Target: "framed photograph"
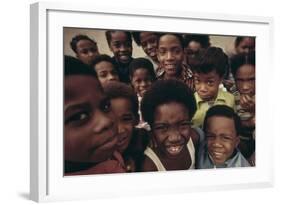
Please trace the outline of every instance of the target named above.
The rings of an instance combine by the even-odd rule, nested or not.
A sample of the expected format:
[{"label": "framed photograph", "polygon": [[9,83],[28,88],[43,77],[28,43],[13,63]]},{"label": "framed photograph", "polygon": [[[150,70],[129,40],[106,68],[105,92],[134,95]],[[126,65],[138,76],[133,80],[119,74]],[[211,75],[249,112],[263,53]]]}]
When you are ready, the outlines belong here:
[{"label": "framed photograph", "polygon": [[[184,193],[182,192],[262,187],[268,187],[273,185],[273,162],[272,158],[273,152],[273,136],[267,135],[270,128],[271,114],[266,110],[270,105],[270,86],[262,86],[266,79],[270,79],[267,69],[271,67],[273,39],[272,35],[273,19],[266,17],[238,16],[215,14],[206,14],[190,12],[115,8],[100,8],[94,5],[47,3],[37,3],[31,5],[31,30],[30,34],[31,50],[30,60],[31,68],[31,130],[30,143],[31,147],[30,154],[30,198],[35,201],[43,201],[104,198],[119,196],[125,197],[135,195],[174,193]],[[107,44],[105,33],[107,30],[133,32],[139,31],[203,36],[208,36],[208,40],[212,46],[220,47],[228,56],[236,53],[234,44],[236,37],[249,37],[255,40],[255,51],[257,72],[255,74],[256,83],[255,110],[256,114],[255,147],[256,162],[254,167],[219,169],[204,169],[182,170],[162,172],[146,172],[99,174],[76,174],[69,177],[65,169],[65,118],[64,59],[65,55],[77,58],[77,54],[70,44],[74,37],[78,35],[87,36],[95,42],[100,53],[112,56],[112,51]],[[147,55],[141,45],[137,45],[133,39],[132,49],[132,58],[143,57]],[[190,47],[190,50],[185,50],[185,57],[195,55]]]}]

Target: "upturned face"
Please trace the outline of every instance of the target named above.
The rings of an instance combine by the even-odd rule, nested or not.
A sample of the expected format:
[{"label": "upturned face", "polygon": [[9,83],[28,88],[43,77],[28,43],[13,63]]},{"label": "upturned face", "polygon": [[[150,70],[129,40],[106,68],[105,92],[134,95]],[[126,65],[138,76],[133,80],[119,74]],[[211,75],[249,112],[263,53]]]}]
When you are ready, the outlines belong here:
[{"label": "upturned face", "polygon": [[99,53],[98,49],[97,44],[88,40],[79,40],[77,44],[76,54],[77,58],[87,65],[91,65],[91,64],[95,57],[99,55]]},{"label": "upturned face", "polygon": [[239,142],[239,138],[236,131],[234,121],[233,119],[221,116],[213,116],[209,118],[208,117],[207,124],[206,135],[208,150],[208,152],[212,159],[214,164],[218,165],[222,164],[231,157],[236,147],[238,146]]},{"label": "upturned face", "polygon": [[112,63],[105,61],[101,61],[95,65],[95,69],[99,80],[103,87],[106,83],[113,81],[119,81],[119,77],[117,72]]},{"label": "upturned face", "polygon": [[152,59],[157,62],[158,61],[157,56],[157,44],[158,36],[151,32],[141,32],[140,35],[140,43],[145,53]]},{"label": "upturned face", "polygon": [[255,94],[255,65],[245,64],[238,68],[238,69],[235,76],[236,85],[238,90],[240,94],[246,94],[244,95],[254,96]]},{"label": "upturned face", "polygon": [[114,117],[111,108],[110,102],[104,95],[99,82],[95,77],[82,75],[75,75],[71,76],[66,76],[64,86],[65,91],[64,106],[64,159],[68,161],[77,162],[88,162],[95,163],[103,161],[111,157],[113,152],[116,148],[117,138],[117,131],[116,126],[114,123]]},{"label": "upturned face", "polygon": [[217,97],[218,92],[219,88],[219,84],[221,83],[221,79],[217,73],[215,72],[217,71],[211,71],[211,72],[204,74],[206,73],[194,73],[194,82],[196,91],[202,100],[206,101],[213,100]]},{"label": "upturned face", "polygon": [[129,40],[125,32],[119,31],[115,31],[117,32],[111,32],[111,37],[110,46],[109,44],[110,49],[113,53],[115,57],[115,58],[119,63],[126,64],[130,63],[130,62],[132,58],[132,43],[130,39]]},{"label": "upturned face", "polygon": [[133,129],[137,122],[137,120],[133,113],[133,110],[132,105],[129,99],[120,97],[120,98],[111,99],[111,103],[113,112],[116,118],[116,122],[118,130],[117,139],[118,137],[117,147],[118,151],[122,153],[126,150],[133,136]]},{"label": "upturned face", "polygon": [[167,34],[160,37],[159,42],[157,53],[159,62],[162,68],[163,67],[166,75],[170,77],[175,76],[180,72],[181,67],[184,56],[183,48],[181,44],[179,39],[174,35],[170,34]]},{"label": "upturned face", "polygon": [[246,54],[250,53],[250,52],[255,50],[255,39],[250,37],[245,37],[238,45],[236,48],[237,55],[238,54]]},{"label": "upturned face", "polygon": [[136,93],[142,97],[143,97],[144,93],[148,90],[149,90],[152,84],[152,77],[150,75],[148,70],[144,68],[140,68],[134,71],[131,81],[131,82],[135,92]]},{"label": "upturned face", "polygon": [[175,102],[171,102],[166,104],[160,105],[156,108],[154,115],[154,122],[152,128],[154,138],[157,145],[157,148],[161,154],[165,157],[170,158],[176,158],[178,157],[187,150],[186,144],[190,137],[190,119],[187,108],[183,105],[179,103]]}]

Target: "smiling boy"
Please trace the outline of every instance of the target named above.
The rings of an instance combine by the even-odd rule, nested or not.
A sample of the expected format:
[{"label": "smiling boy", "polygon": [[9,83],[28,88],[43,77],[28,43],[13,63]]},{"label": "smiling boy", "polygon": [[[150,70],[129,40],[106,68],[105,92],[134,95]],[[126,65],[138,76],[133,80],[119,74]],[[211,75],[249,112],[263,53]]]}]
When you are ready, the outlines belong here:
[{"label": "smiling boy", "polygon": [[235,113],[233,109],[225,105],[216,105],[209,109],[207,113],[204,122],[204,130],[206,137],[205,143],[200,146],[197,162],[197,168],[217,168],[240,167],[246,167],[250,166],[249,164],[237,147],[240,141],[239,137],[241,126],[240,120],[236,113]]}]

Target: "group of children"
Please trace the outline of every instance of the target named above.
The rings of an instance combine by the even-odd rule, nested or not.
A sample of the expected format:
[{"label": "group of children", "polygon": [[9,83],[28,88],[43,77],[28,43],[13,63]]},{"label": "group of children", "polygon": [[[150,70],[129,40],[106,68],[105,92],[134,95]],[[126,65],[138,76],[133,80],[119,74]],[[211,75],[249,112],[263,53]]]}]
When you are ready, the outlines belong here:
[{"label": "group of children", "polygon": [[[179,170],[230,167],[242,167],[255,166],[255,39],[251,37],[237,37],[235,43],[236,55],[228,57],[221,48],[211,46],[208,35],[184,35],[173,33],[137,32],[117,31],[109,30],[105,32],[108,45],[114,57],[99,53],[97,42],[84,35],[78,35],[73,38],[70,44],[77,58],[65,56],[64,69],[65,74],[64,87],[64,165],[65,175],[95,174],[150,171]],[[132,48],[132,39],[141,47],[147,56],[140,58],[132,58]]]}]

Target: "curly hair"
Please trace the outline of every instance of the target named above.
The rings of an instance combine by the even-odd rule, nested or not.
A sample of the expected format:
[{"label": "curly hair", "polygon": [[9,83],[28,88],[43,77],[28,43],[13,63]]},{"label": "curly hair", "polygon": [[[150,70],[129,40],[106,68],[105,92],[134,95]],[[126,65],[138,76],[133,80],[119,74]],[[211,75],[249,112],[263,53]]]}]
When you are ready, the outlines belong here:
[{"label": "curly hair", "polygon": [[154,120],[154,116],[156,108],[161,105],[172,102],[176,102],[182,104],[187,108],[190,119],[192,119],[193,115],[195,114],[196,108],[196,102],[194,96],[192,92],[188,87],[187,85],[182,82],[175,80],[159,80],[154,83],[150,89],[145,93],[141,103],[141,109],[142,115],[145,121],[149,123],[151,125],[153,125]]}]

